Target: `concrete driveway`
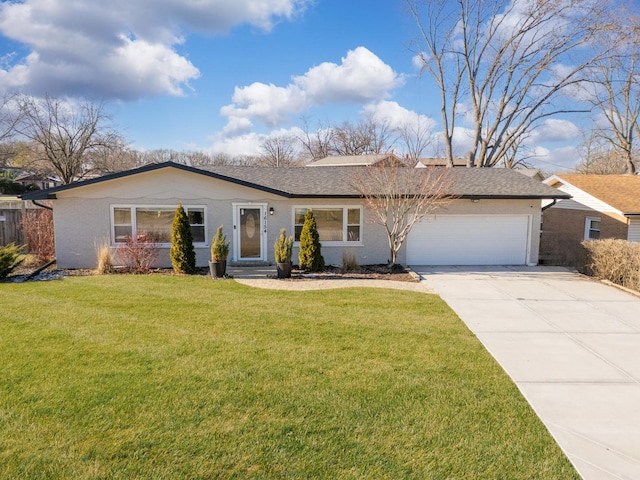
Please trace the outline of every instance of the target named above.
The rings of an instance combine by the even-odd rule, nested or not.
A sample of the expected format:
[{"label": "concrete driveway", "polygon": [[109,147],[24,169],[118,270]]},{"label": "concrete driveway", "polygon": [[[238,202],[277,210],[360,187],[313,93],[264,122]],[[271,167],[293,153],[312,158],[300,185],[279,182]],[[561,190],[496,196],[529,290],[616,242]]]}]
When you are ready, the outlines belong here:
[{"label": "concrete driveway", "polygon": [[468,326],[511,377],[584,479],[640,479],[640,298],[563,269],[550,267],[412,267],[425,282],[442,297]]}]

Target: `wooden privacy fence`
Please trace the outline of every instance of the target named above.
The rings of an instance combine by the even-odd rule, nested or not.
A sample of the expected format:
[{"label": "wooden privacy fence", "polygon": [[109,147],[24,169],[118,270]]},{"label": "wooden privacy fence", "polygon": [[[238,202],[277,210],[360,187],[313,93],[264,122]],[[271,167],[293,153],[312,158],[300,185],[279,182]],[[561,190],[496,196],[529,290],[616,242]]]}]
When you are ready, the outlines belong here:
[{"label": "wooden privacy fence", "polygon": [[23,213],[28,208],[35,208],[32,204],[18,200],[4,200],[0,199],[0,247],[11,243],[24,244],[24,236],[21,225]]}]

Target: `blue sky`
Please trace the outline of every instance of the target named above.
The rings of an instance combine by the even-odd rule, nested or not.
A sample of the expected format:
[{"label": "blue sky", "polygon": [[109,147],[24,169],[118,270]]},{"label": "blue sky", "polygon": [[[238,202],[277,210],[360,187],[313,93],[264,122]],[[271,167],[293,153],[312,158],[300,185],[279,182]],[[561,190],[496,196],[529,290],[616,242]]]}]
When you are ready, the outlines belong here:
[{"label": "blue sky", "polygon": [[[108,99],[115,123],[136,149],[196,149],[253,154],[267,134],[296,132],[305,117],[311,127],[348,121],[357,122],[366,111],[396,122],[424,120],[437,132],[439,125],[439,98],[428,77],[420,77],[413,63],[417,30],[411,19],[403,13],[400,0],[115,0],[108,2],[85,0],[25,0],[21,2],[5,1],[0,5],[0,89],[4,92],[19,91],[36,96],[48,94],[60,97],[90,95]],[[543,154],[537,163],[550,171],[576,162],[576,126],[565,120],[560,120],[537,133]]]}]

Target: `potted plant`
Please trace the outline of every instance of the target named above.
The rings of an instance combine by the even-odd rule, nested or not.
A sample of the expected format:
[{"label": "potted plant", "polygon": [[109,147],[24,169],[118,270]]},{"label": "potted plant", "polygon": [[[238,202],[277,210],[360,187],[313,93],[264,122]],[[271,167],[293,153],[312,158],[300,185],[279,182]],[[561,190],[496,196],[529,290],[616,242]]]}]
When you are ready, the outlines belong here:
[{"label": "potted plant", "polygon": [[291,278],[293,241],[293,236],[286,237],[286,232],[284,228],[281,228],[279,236],[274,244],[274,253],[277,270],[277,278]]},{"label": "potted plant", "polygon": [[215,236],[213,238],[211,246],[211,261],[209,261],[209,265],[211,276],[214,278],[224,278],[226,274],[226,266],[227,258],[229,253],[230,245],[226,238],[226,235],[223,235],[223,227],[221,224],[217,229]]}]

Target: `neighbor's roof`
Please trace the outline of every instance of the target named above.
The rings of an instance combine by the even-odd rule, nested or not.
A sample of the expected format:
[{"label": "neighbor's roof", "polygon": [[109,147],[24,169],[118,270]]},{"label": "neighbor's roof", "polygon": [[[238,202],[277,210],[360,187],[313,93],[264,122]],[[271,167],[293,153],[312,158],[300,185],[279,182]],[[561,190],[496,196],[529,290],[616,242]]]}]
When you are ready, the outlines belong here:
[{"label": "neighbor's roof", "polygon": [[309,163],[305,166],[310,166],[314,167],[321,166],[367,166],[376,164],[383,161],[390,160],[395,163],[400,163],[400,159],[393,153],[387,153],[385,154],[353,155],[349,156],[329,156]]},{"label": "neighbor's roof", "polygon": [[[443,157],[432,157],[430,158],[420,158],[418,162],[419,166],[447,166],[447,160]],[[467,159],[458,157],[453,159],[453,167],[467,167]]]},{"label": "neighbor's roof", "polygon": [[597,175],[575,174],[560,174],[550,178],[546,181],[551,185],[557,184],[558,181],[565,182],[581,190],[620,211],[624,214],[640,214],[640,176],[636,175]]},{"label": "neighbor's roof", "polygon": [[[114,180],[164,168],[173,168],[207,176],[289,198],[357,198],[361,196],[352,184],[353,175],[357,172],[372,167],[319,167],[312,169],[297,167],[288,168],[266,167],[218,166],[197,168],[169,162],[154,164],[106,176],[40,191],[32,192],[23,195],[24,199],[34,200],[52,198],[59,192]],[[571,198],[568,194],[509,169],[483,168],[459,168],[433,167],[439,170],[447,170],[453,177],[452,187],[448,193],[453,196],[465,198],[554,199]],[[406,175],[428,175],[428,169],[414,169],[403,167],[397,167],[399,172]],[[420,192],[409,192],[416,195]]]}]

